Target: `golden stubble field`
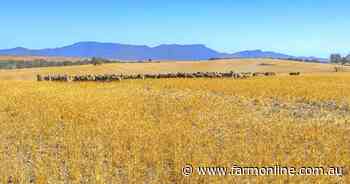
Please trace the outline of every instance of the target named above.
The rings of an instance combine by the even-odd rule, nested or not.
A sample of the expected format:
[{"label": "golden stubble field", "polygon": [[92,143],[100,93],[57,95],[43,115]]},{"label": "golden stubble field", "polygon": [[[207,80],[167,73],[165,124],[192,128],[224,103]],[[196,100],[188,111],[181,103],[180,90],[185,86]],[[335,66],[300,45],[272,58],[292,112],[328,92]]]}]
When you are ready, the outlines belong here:
[{"label": "golden stubble field", "polygon": [[[173,79],[124,81],[109,83],[62,83],[38,82],[27,80],[0,80],[0,183],[7,183],[187,183],[350,183],[350,177],[348,173],[350,161],[350,93],[350,73],[316,73],[303,76],[284,76],[254,78],[243,80],[221,79]],[[184,165],[189,163],[195,166],[231,166],[235,164],[243,166],[272,166],[277,165],[294,167],[311,166],[329,167],[334,166],[344,167],[345,171],[343,177],[329,176],[200,176],[198,174],[188,177],[182,175],[181,170]]]},{"label": "golden stubble field", "polygon": [[271,59],[235,59],[233,60],[207,61],[187,61],[181,62],[172,61],[156,63],[127,63],[105,64],[100,66],[86,65],[79,66],[59,67],[25,69],[9,70],[0,70],[0,79],[7,80],[36,80],[36,74],[48,75],[49,74],[68,74],[72,75],[77,74],[118,74],[122,73],[127,74],[154,73],[181,72],[227,72],[231,71],[242,72],[276,72],[280,74],[284,74],[290,72],[317,73],[334,72],[334,65],[328,64],[294,62],[290,61]]}]

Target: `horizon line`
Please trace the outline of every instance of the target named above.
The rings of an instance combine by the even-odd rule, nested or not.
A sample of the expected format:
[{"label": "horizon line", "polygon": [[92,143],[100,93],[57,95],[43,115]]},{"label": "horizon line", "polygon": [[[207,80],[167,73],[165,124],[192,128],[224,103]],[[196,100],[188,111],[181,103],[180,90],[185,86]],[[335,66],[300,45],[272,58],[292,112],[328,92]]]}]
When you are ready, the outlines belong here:
[{"label": "horizon line", "polygon": [[160,46],[203,46],[209,49],[213,50],[222,54],[233,54],[241,52],[250,51],[272,52],[275,53],[282,54],[294,57],[313,57],[317,58],[326,59],[325,57],[313,56],[311,55],[307,56],[295,55],[287,54],[287,52],[281,51],[276,52],[276,51],[269,50],[258,48],[260,49],[243,49],[238,51],[232,52],[225,52],[215,49],[209,47],[205,44],[201,43],[191,43],[185,44],[171,43],[159,44],[155,46],[151,46],[143,44],[134,44],[117,42],[113,42],[95,41],[79,41],[68,44],[61,46],[52,47],[36,48],[31,48],[20,46],[9,48],[0,48],[0,50],[6,50],[19,49],[34,50],[57,49],[67,47],[82,43],[88,43],[107,44],[115,44],[133,46],[145,47],[152,48],[156,48]]}]

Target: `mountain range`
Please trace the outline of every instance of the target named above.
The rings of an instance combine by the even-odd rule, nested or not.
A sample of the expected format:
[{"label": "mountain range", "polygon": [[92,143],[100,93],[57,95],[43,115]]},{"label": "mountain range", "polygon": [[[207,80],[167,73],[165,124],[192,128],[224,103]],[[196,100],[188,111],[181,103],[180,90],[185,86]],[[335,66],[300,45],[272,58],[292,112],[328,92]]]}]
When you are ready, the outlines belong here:
[{"label": "mountain range", "polygon": [[176,44],[163,44],[155,47],[151,47],[143,45],[133,45],[114,43],[86,42],[79,42],[74,44],[58,48],[42,49],[31,49],[20,47],[9,49],[0,49],[0,55],[10,55],[33,56],[53,56],[76,57],[98,57],[111,59],[130,60],[145,60],[149,59],[156,60],[206,60],[212,58],[278,58],[285,59],[289,58],[300,59],[308,59],[313,60],[326,61],[327,59],[312,57],[298,57],[280,53],[260,50],[253,50],[237,52],[232,54],[219,52],[209,48],[201,44],[182,45]]}]

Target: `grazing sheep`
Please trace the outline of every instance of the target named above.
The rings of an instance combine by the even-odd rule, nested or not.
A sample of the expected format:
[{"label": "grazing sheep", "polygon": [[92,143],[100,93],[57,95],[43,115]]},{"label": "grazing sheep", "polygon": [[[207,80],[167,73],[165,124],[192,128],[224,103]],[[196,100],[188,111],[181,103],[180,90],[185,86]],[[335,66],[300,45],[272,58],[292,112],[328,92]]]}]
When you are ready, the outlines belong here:
[{"label": "grazing sheep", "polygon": [[145,76],[146,78],[150,78],[154,79],[159,78],[159,75],[155,74],[146,74]]},{"label": "grazing sheep", "polygon": [[161,78],[168,78],[168,74],[159,74],[158,77]]},{"label": "grazing sheep", "polygon": [[175,73],[169,73],[168,76],[168,78],[177,78],[177,74]]},{"label": "grazing sheep", "polygon": [[[116,81],[120,81],[123,79],[127,79],[132,80],[141,79],[143,80],[147,78],[155,79],[170,78],[224,78],[224,77],[236,79],[244,79],[255,76],[273,76],[277,74],[273,72],[254,72],[256,73],[247,72],[237,73],[233,71],[229,72],[206,72],[186,73],[182,72],[172,73],[148,74],[135,74],[131,75],[119,74],[100,74],[96,75],[92,74],[80,75],[71,75],[73,76],[67,75],[49,75],[45,76],[37,75],[37,81],[62,81],[66,82],[75,81],[100,81],[105,82]],[[300,75],[300,72],[291,72],[290,75]]]},{"label": "grazing sheep", "polygon": [[290,72],[289,75],[293,76],[297,76],[300,75],[300,72]]},{"label": "grazing sheep", "polygon": [[234,79],[239,79],[243,78],[243,75],[240,73],[234,73],[233,76]]},{"label": "grazing sheep", "polygon": [[275,76],[277,74],[274,72],[265,72],[265,76]]},{"label": "grazing sheep", "polygon": [[242,77],[240,78],[244,79],[252,77],[254,75],[250,72],[245,72],[241,73]]},{"label": "grazing sheep", "polygon": [[203,72],[198,72],[194,74],[197,78],[203,78],[205,76]]},{"label": "grazing sheep", "polygon": [[215,76],[216,75],[212,72],[205,72],[204,75],[204,77],[209,78],[214,78]]},{"label": "grazing sheep", "polygon": [[195,74],[189,73],[187,73],[186,76],[186,78],[196,78]]},{"label": "grazing sheep", "polygon": [[144,80],[145,78],[146,77],[142,74],[138,74],[137,77],[139,79],[140,79]]},{"label": "grazing sheep", "polygon": [[220,73],[216,73],[216,77],[218,78],[222,78],[224,76]]},{"label": "grazing sheep", "polygon": [[254,72],[253,75],[254,77],[265,76],[265,73],[261,72]]},{"label": "grazing sheep", "polygon": [[221,73],[221,76],[224,77],[232,77],[232,73]]},{"label": "grazing sheep", "polygon": [[37,77],[37,81],[40,81],[38,82],[43,81],[43,77],[42,76],[38,74]]}]

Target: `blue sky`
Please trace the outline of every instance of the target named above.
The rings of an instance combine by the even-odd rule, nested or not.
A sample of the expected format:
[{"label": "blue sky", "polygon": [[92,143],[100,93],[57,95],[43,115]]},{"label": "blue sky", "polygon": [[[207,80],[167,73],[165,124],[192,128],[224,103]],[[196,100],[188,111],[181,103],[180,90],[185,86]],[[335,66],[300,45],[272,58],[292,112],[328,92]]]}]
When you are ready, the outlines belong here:
[{"label": "blue sky", "polygon": [[270,50],[295,55],[328,57],[329,53],[336,52],[347,54],[350,50],[350,39],[349,35],[350,25],[350,1],[344,0],[296,0],[292,1],[282,0],[223,0],[219,1],[207,0],[178,0],[174,1],[154,0],[119,0],[102,0],[98,1],[80,0],[62,0],[58,1],[36,0],[2,0],[0,6],[0,48],[10,48],[20,46],[31,48],[59,47],[81,41],[113,42],[154,46],[165,43],[191,44],[200,43],[219,51],[230,52],[252,49]]}]

